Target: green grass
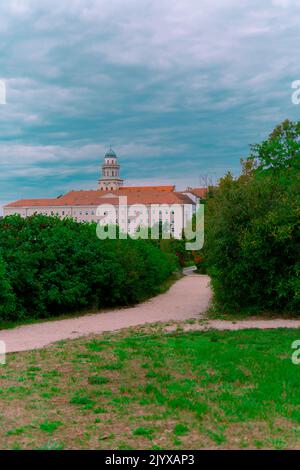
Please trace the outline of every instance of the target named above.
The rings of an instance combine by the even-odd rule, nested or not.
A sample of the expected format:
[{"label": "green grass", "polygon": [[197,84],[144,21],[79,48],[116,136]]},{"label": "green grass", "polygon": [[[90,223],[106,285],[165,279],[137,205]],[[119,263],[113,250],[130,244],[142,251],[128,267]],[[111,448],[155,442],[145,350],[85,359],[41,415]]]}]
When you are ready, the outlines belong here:
[{"label": "green grass", "polygon": [[63,424],[62,422],[58,421],[49,422],[48,420],[47,420],[40,424],[40,430],[47,433],[51,434],[59,428],[59,426],[62,426]]},{"label": "green grass", "polygon": [[201,331],[164,333],[160,327],[143,327],[115,334],[106,334],[95,337],[63,342],[42,350],[8,355],[7,366],[0,366],[1,389],[0,394],[0,418],[1,422],[0,449],[162,449],[239,448],[276,449],[299,448],[300,428],[300,367],[291,364],[292,341],[300,338],[300,330],[287,330]]},{"label": "green grass", "polygon": [[93,377],[89,377],[88,380],[89,384],[94,385],[101,385],[105,384],[109,382],[109,379],[107,377],[95,376],[91,376]]},{"label": "green grass", "polygon": [[212,305],[207,309],[206,315],[208,319],[213,319],[234,321],[243,320],[252,320],[259,319],[257,320],[278,319],[299,319],[299,311],[291,312],[283,312],[280,310],[277,311],[273,310],[264,310],[266,311],[259,310],[256,312],[252,310],[246,309],[237,310],[235,309],[225,309],[222,305],[218,305],[213,299]]},{"label": "green grass", "polygon": [[150,428],[140,427],[136,429],[131,433],[135,436],[144,436],[149,438],[153,438],[152,437],[154,433],[154,430]]}]

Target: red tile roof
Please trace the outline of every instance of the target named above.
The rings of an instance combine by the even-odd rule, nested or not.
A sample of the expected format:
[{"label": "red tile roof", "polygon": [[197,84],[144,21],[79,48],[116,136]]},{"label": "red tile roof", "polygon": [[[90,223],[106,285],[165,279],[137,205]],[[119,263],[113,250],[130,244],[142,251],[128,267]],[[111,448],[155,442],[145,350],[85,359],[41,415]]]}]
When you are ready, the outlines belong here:
[{"label": "red tile roof", "polygon": [[16,201],[8,204],[3,207],[28,207],[32,206],[36,207],[43,206],[50,206],[59,205],[58,201],[60,200],[58,199],[53,198],[51,199],[25,199]]},{"label": "red tile roof", "polygon": [[205,198],[206,195],[208,191],[208,188],[190,188],[188,187],[185,192],[188,192],[192,194],[201,198]]},{"label": "red tile roof", "polygon": [[175,189],[175,185],[168,185],[166,186],[139,186],[125,187],[127,186],[120,187],[120,190],[132,191],[130,190],[136,191],[153,190],[167,192],[173,192]]},{"label": "red tile roof", "polygon": [[191,202],[190,198],[182,193],[178,192],[164,191],[153,189],[145,189],[141,190],[132,188],[128,189],[126,187],[121,190],[109,191],[92,190],[72,191],[58,198],[46,199],[34,199],[20,200],[6,205],[5,207],[39,207],[43,206],[48,207],[83,206],[98,206],[102,204],[106,204],[119,205],[119,197],[127,196],[127,204],[131,205],[136,204],[142,204],[146,205],[153,204],[190,204]]}]

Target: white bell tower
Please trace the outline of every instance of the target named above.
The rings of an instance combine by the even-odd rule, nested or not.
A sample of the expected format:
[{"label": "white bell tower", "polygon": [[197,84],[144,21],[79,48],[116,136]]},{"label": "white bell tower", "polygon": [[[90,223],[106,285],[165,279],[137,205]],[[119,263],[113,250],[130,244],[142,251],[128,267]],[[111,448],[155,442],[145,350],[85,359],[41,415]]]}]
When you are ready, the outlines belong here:
[{"label": "white bell tower", "polygon": [[119,189],[119,187],[123,186],[124,180],[120,178],[120,166],[118,163],[116,154],[110,146],[109,151],[105,155],[104,159],[104,163],[102,166],[102,176],[99,181],[99,189],[103,191],[109,191]]}]

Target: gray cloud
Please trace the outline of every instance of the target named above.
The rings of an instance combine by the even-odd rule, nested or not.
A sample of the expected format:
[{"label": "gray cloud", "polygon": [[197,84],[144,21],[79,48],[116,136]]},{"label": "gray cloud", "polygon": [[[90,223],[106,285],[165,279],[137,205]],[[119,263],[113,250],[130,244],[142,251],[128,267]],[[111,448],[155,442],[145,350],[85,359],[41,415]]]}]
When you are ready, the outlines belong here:
[{"label": "gray cloud", "polygon": [[10,0],[1,5],[0,36],[3,52],[0,77],[6,79],[8,105],[0,107],[1,138],[0,143],[1,186],[0,200],[5,201],[19,197],[35,197],[52,195],[70,187],[92,187],[96,185],[103,153],[111,142],[121,157],[123,174],[131,181],[173,181],[182,184],[197,181],[198,175],[204,172],[221,174],[228,169],[239,172],[239,158],[247,154],[249,145],[263,138],[276,123],[287,117],[298,119],[298,107],[291,105],[291,81],[299,79],[298,46],[300,3],[292,0],[220,0],[216,2],[205,0],[68,0]]}]

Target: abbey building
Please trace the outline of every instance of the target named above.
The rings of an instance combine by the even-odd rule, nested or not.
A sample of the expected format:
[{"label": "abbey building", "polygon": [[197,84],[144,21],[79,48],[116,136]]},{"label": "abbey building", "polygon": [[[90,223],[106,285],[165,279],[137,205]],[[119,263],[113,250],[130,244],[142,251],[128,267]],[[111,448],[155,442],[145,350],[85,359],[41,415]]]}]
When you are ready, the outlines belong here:
[{"label": "abbey building", "polygon": [[[18,214],[24,218],[36,214],[42,214],[48,216],[57,216],[61,218],[70,217],[79,222],[95,222],[105,224],[111,224],[116,223],[120,225],[128,224],[128,232],[136,230],[137,226],[145,225],[150,227],[166,218],[172,223],[174,216],[173,206],[181,213],[184,227],[192,217],[197,202],[205,197],[206,188],[188,188],[184,191],[176,191],[175,185],[159,186],[125,186],[120,174],[120,166],[116,153],[110,148],[105,155],[97,190],[83,190],[71,191],[62,196],[44,199],[23,199],[7,204],[4,208],[4,216]],[[135,207],[135,211],[129,211],[125,218],[120,208],[120,201],[125,201],[129,208]],[[110,219],[109,214],[105,210],[101,212],[101,207],[114,206],[116,216],[114,220]],[[139,205],[141,209],[139,213],[138,209]]]}]

